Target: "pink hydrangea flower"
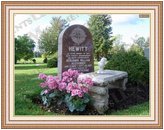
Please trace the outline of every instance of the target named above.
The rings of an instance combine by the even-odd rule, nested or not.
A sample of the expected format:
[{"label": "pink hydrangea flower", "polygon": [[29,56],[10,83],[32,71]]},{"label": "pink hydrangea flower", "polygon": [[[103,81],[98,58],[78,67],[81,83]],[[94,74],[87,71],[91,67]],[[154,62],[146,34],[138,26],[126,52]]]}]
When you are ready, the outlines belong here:
[{"label": "pink hydrangea flower", "polygon": [[79,90],[78,92],[77,92],[79,97],[83,97],[83,92]]},{"label": "pink hydrangea flower", "polygon": [[90,87],[93,86],[93,82],[91,78],[79,79],[78,78],[78,77],[80,73],[76,70],[74,70],[70,69],[62,73],[62,77],[61,81],[60,78],[56,76],[49,75],[48,77],[47,75],[40,73],[42,74],[39,74],[38,78],[45,80],[45,82],[39,84],[43,88],[48,87],[45,92],[47,93],[47,91],[55,89],[58,90],[62,91],[66,91],[67,93],[71,93],[71,96],[75,96],[82,97],[84,96],[84,93],[88,93]]},{"label": "pink hydrangea flower", "polygon": [[78,94],[80,90],[76,89],[73,89],[71,92],[71,96],[75,96],[78,95]]},{"label": "pink hydrangea flower", "polygon": [[72,78],[68,78],[67,81],[68,83],[73,81],[73,79]]},{"label": "pink hydrangea flower", "polygon": [[89,89],[87,87],[83,87],[81,88],[84,93],[88,93]]},{"label": "pink hydrangea flower", "polygon": [[63,78],[65,76],[69,76],[69,73],[66,71],[62,73]]},{"label": "pink hydrangea flower", "polygon": [[47,85],[47,83],[45,82],[41,83],[40,82],[40,87],[45,88]]},{"label": "pink hydrangea flower", "polygon": [[83,83],[81,79],[79,79],[76,81],[80,84],[82,84]]},{"label": "pink hydrangea flower", "polygon": [[80,89],[81,88],[79,84],[75,83],[74,84],[74,88],[76,89]]},{"label": "pink hydrangea flower", "polygon": [[64,82],[62,82],[58,85],[60,86],[58,87],[60,91],[65,90],[67,86],[68,85]]},{"label": "pink hydrangea flower", "polygon": [[68,76],[63,76],[62,81],[63,82],[67,82],[68,78]]},{"label": "pink hydrangea flower", "polygon": [[42,73],[40,73],[38,77],[39,79],[46,80],[47,77],[48,76]]},{"label": "pink hydrangea flower", "polygon": [[49,92],[47,89],[43,92],[46,94]]},{"label": "pink hydrangea flower", "polygon": [[59,77],[57,76],[55,76],[54,79],[55,79],[57,84],[60,84],[61,81]]},{"label": "pink hydrangea flower", "polygon": [[78,71],[76,70],[68,69],[67,71],[63,72],[63,75],[62,73],[63,78],[66,77],[71,78],[67,80],[72,80],[67,82],[71,82],[73,79],[78,77],[79,75]]},{"label": "pink hydrangea flower", "polygon": [[58,86],[57,81],[56,83],[55,77],[50,75],[51,76],[48,76],[46,80],[47,84],[47,86],[51,89],[56,89]]},{"label": "pink hydrangea flower", "polygon": [[79,72],[76,70],[68,70],[68,72],[69,72],[71,77],[76,78],[79,76]]},{"label": "pink hydrangea flower", "polygon": [[68,69],[68,73],[70,77],[73,77],[74,75],[74,70]]},{"label": "pink hydrangea flower", "polygon": [[70,93],[73,88],[73,83],[68,83],[67,88],[66,86],[67,93]]},{"label": "pink hydrangea flower", "polygon": [[81,90],[77,89],[73,89],[71,92],[71,96],[75,96],[78,95],[79,97],[83,97],[83,92]]},{"label": "pink hydrangea flower", "polygon": [[91,78],[87,78],[83,80],[85,81],[84,82],[90,86],[93,86],[93,82]]},{"label": "pink hydrangea flower", "polygon": [[73,81],[73,79],[71,77],[65,76],[63,77],[62,78],[62,82],[67,82],[68,83]]}]

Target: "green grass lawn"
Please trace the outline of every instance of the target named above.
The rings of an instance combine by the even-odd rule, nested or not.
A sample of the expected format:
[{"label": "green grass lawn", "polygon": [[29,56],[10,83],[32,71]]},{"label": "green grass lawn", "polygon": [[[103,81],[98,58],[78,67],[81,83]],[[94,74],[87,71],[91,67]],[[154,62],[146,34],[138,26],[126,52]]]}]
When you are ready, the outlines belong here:
[{"label": "green grass lawn", "polygon": [[15,65],[15,114],[18,115],[36,115],[49,114],[53,114],[44,111],[37,105],[33,103],[32,102],[32,97],[37,95],[40,93],[41,89],[39,86],[40,80],[39,82],[38,77],[37,79],[39,73],[42,73],[55,75],[57,74],[57,70],[56,68],[48,69],[46,68],[46,64],[41,64],[38,66],[35,65],[37,64],[17,64],[19,65]]},{"label": "green grass lawn", "polygon": [[[46,68],[46,64],[39,64],[38,63],[36,64],[19,64],[15,65],[15,115],[56,115],[56,113],[53,113],[42,110],[40,106],[32,102],[32,97],[36,96],[40,94],[41,89],[39,86],[40,80],[37,79],[39,73],[44,73],[50,75],[57,75],[57,68]],[[115,112],[110,113],[110,115],[148,115],[149,113],[149,103],[147,102],[145,103],[130,107],[130,108],[118,111],[113,111]],[[97,70],[97,61],[95,64],[95,70]],[[38,59],[35,60],[37,61],[41,61],[39,63],[41,63],[42,60],[38,58]]]},{"label": "green grass lawn", "polygon": [[127,109],[122,110],[114,111],[108,114],[113,115],[149,115],[149,102],[146,102],[144,103],[132,106]]},{"label": "green grass lawn", "polygon": [[[20,59],[22,60],[16,62],[19,64],[32,64],[33,63],[32,59],[27,61],[23,60],[25,59]],[[44,59],[45,58],[32,58],[36,60],[36,64],[42,64]]]}]

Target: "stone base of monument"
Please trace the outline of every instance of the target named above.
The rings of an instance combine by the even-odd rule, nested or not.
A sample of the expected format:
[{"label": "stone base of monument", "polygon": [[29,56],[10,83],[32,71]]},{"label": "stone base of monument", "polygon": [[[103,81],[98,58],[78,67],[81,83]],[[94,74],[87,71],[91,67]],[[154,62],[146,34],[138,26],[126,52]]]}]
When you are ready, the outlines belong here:
[{"label": "stone base of monument", "polygon": [[101,114],[103,114],[107,109],[108,111],[108,101],[110,97],[109,96],[108,91],[110,91],[110,89],[120,89],[125,90],[126,88],[126,84],[128,80],[128,76],[127,72],[121,71],[109,70],[105,70],[101,73],[94,72],[83,74],[80,75],[79,78],[83,78],[88,77],[92,78],[94,85],[95,86],[91,87],[90,92],[93,99],[93,105],[97,111]]}]

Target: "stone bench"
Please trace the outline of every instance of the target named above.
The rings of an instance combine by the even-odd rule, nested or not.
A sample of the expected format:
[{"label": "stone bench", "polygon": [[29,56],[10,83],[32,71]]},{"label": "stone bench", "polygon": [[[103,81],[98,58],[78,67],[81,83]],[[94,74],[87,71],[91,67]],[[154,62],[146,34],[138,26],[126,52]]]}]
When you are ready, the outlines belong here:
[{"label": "stone bench", "polygon": [[101,114],[103,114],[107,109],[108,111],[108,102],[109,96],[108,91],[111,89],[115,88],[125,90],[126,88],[126,84],[128,80],[128,76],[127,72],[122,71],[110,70],[104,70],[104,72],[100,74],[94,72],[83,74],[80,75],[79,78],[83,78],[88,77],[92,78],[94,85],[95,86],[91,87],[90,92],[93,99],[94,100],[93,105],[97,111]]}]

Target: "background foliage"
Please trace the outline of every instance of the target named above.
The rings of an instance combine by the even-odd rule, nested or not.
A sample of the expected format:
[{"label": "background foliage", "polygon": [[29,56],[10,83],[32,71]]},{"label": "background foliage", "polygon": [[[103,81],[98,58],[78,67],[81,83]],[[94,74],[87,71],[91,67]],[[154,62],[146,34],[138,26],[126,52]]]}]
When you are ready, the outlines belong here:
[{"label": "background foliage", "polygon": [[65,19],[61,19],[61,17],[54,17],[51,22],[51,23],[50,27],[49,27],[44,30],[43,31],[40,36],[39,40],[38,44],[39,42],[39,48],[42,53],[46,53],[46,54],[50,55],[57,52],[58,46],[58,37],[60,33],[64,28],[68,26],[68,24],[66,20]]},{"label": "background foliage", "polygon": [[99,60],[100,60],[101,57],[106,56],[109,54],[109,50],[111,49],[114,39],[111,35],[112,33],[112,28],[111,26],[112,20],[110,15],[91,15],[88,22],[89,28],[89,29],[91,32],[93,40],[94,48],[94,54],[96,59]]},{"label": "background foliage", "polygon": [[126,52],[122,52],[114,53],[111,57],[106,65],[106,69],[116,70],[125,71],[128,73],[128,78],[129,82],[137,83],[148,84],[149,82],[149,62],[146,58],[135,51],[130,50]]},{"label": "background foliage", "polygon": [[47,63],[47,67],[50,68],[58,67],[57,66],[57,57],[53,57],[49,59],[48,59]]},{"label": "background foliage", "polygon": [[15,62],[16,64],[18,60],[23,59],[27,61],[28,60],[32,58],[33,58],[34,54],[33,49],[34,51],[35,44],[34,46],[34,41],[27,35],[22,35],[24,36],[19,36],[16,38],[15,39]]}]

